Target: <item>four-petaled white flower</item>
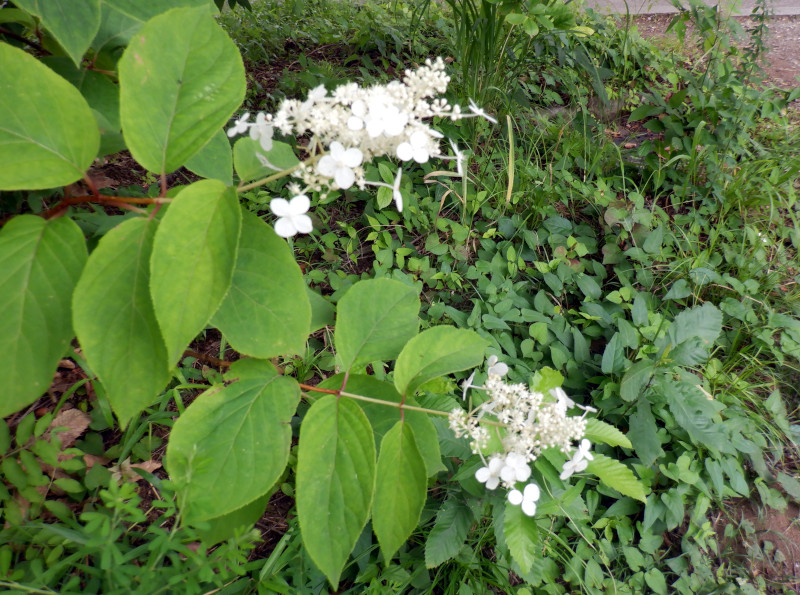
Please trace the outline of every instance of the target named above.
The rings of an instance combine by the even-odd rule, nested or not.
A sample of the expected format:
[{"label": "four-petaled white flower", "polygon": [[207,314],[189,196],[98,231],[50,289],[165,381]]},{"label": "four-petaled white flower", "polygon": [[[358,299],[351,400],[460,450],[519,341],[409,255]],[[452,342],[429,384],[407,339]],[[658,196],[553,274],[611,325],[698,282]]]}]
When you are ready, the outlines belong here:
[{"label": "four-petaled white flower", "polygon": [[469,108],[472,113],[476,116],[482,117],[494,124],[497,124],[497,120],[493,117],[487,114],[484,109],[479,107],[471,98],[469,101]]},{"label": "four-petaled white flower", "polygon": [[534,482],[526,485],[522,492],[515,489],[509,492],[508,497],[508,501],[514,505],[520,505],[524,514],[531,517],[535,515],[537,506],[536,504],[540,496],[540,489]]},{"label": "four-petaled white flower", "polygon": [[310,217],[306,214],[310,207],[310,200],[306,195],[301,194],[293,197],[289,202],[282,198],[278,198],[271,200],[269,205],[270,209],[278,218],[275,224],[275,232],[280,236],[286,238],[291,237],[299,233],[309,233],[314,229]]},{"label": "four-petaled white flower", "polygon": [[488,368],[487,372],[491,375],[495,375],[501,377],[507,374],[509,369],[505,363],[498,361],[498,357],[496,355],[492,355],[487,359]]},{"label": "four-petaled white flower", "polygon": [[564,464],[560,478],[562,480],[568,479],[572,474],[585,470],[588,465],[588,461],[593,460],[593,455],[589,452],[591,447],[591,442],[587,439],[583,439],[573,456],[573,458]]},{"label": "four-petaled white flower", "polygon": [[404,161],[408,161],[412,159],[419,163],[424,163],[428,161],[430,157],[429,144],[429,136],[423,131],[417,130],[410,135],[409,140],[399,144],[396,149],[397,157]]},{"label": "four-petaled white flower", "polygon": [[476,471],[475,476],[478,481],[486,484],[487,489],[493,490],[497,488],[500,482],[500,474],[505,466],[504,460],[498,456],[493,456],[486,467],[482,467]]},{"label": "four-petaled white flower", "polygon": [[246,133],[252,124],[248,122],[250,114],[249,112],[245,112],[242,116],[234,121],[234,124],[227,132],[228,137],[232,138],[237,135],[240,135]]},{"label": "four-petaled white flower", "polygon": [[321,175],[333,179],[339,188],[343,190],[349,189],[355,181],[355,174],[353,170],[361,164],[364,156],[359,148],[350,148],[346,149],[341,143],[335,141],[330,144],[330,150],[329,154],[322,157],[317,164],[316,170]]},{"label": "four-petaled white flower", "polygon": [[524,482],[531,476],[531,470],[524,456],[516,452],[509,452],[505,459],[505,466],[501,469],[500,474],[501,479],[509,486],[517,482]]},{"label": "four-petaled white flower", "polygon": [[263,112],[258,112],[255,123],[250,125],[250,137],[255,140],[258,140],[263,150],[268,152],[272,149],[274,129],[272,125]]}]

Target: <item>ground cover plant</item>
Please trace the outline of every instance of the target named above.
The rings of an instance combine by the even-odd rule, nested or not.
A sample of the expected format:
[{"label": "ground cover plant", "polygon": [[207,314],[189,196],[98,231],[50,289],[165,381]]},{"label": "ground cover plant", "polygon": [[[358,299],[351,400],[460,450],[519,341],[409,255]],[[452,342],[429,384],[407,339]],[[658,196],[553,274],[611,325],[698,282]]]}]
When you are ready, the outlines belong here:
[{"label": "ground cover plant", "polygon": [[[0,134],[2,204],[0,295],[10,307],[0,337],[9,358],[0,437],[3,529],[0,539],[0,585],[15,592],[194,592],[623,593],[794,592],[792,526],[781,537],[762,531],[758,516],[791,518],[798,500],[796,407],[800,349],[796,275],[797,138],[783,112],[798,92],[752,86],[759,34],[750,51],[722,41],[727,30],[716,14],[693,13],[707,54],[701,62],[677,62],[605,18],[566,7],[518,2],[257,4],[218,16],[214,2],[181,0],[135,9],[120,0],[92,1],[67,24],[56,9],[21,1],[2,6],[0,90],[6,114]],[[293,50],[258,36],[262,20],[281,32],[305,9],[312,17],[301,77],[284,68],[282,92],[258,90],[258,61],[294,61]],[[91,165],[125,147],[146,172],[140,188],[99,188]],[[361,35],[342,36],[326,19],[352,15]],[[436,38],[423,43],[408,25],[422,23]],[[488,71],[500,51],[509,68]],[[387,28],[370,30],[371,14]]]}]

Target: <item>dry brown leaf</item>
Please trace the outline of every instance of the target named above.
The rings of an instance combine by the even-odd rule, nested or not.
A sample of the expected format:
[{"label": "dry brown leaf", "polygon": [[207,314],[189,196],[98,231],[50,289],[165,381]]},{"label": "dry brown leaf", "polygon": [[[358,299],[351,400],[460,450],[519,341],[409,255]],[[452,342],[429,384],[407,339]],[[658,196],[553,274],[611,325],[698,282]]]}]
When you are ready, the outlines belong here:
[{"label": "dry brown leaf", "polygon": [[68,409],[60,412],[53,420],[50,426],[50,431],[56,428],[67,428],[67,429],[56,433],[64,449],[70,447],[87,429],[91,421],[90,416],[78,409]]}]

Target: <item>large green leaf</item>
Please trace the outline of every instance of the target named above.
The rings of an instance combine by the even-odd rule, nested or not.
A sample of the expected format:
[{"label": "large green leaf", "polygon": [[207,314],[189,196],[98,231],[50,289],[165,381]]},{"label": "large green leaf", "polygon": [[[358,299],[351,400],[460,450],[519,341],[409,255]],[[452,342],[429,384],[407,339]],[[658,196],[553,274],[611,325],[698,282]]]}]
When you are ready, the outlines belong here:
[{"label": "large green leaf", "polygon": [[233,169],[232,160],[232,150],[227,136],[221,128],[203,148],[186,162],[186,168],[202,177],[217,179],[228,185],[232,184]]},{"label": "large green leaf", "polygon": [[337,320],[334,340],[340,369],[348,370],[353,366],[379,360],[391,360],[396,358],[408,340],[417,333],[419,322],[418,314],[420,303],[415,289],[398,281],[387,279],[374,279],[359,282],[353,285],[339,301],[337,309]]},{"label": "large green leaf", "polygon": [[646,502],[646,494],[644,485],[639,481],[628,467],[619,461],[598,453],[593,453],[593,460],[589,461],[587,471],[597,476],[603,484],[618,491],[624,495],[633,498],[642,502]]},{"label": "large green leaf", "polygon": [[345,563],[368,519],[373,498],[375,479],[375,447],[372,430],[364,413],[353,400],[331,396],[322,397],[308,411],[300,430],[296,485],[298,518],[304,545],[311,558],[336,588]]},{"label": "large green leaf", "polygon": [[155,219],[139,218],[126,221],[105,235],[89,258],[73,297],[73,317],[76,332],[85,356],[92,370],[103,383],[112,406],[124,428],[132,418],[153,401],[171,379],[166,348],[155,316],[149,291],[150,263],[153,239],[157,225]]},{"label": "large green leaf", "polygon": [[255,357],[266,359],[291,352],[302,353],[309,333],[311,311],[302,274],[287,243],[276,235],[270,226],[251,213],[243,211],[242,229],[236,266],[229,292],[211,321],[220,330],[237,351]]},{"label": "large green leaf", "polygon": [[241,57],[234,43],[203,7],[173,9],[148,21],[134,37],[119,62],[121,117],[124,138],[133,157],[146,168],[156,173],[168,173],[183,165],[208,142],[226,123],[243,99],[246,85]]},{"label": "large green leaf", "polygon": [[115,152],[126,148],[122,139],[119,112],[119,86],[106,75],[86,68],[78,68],[66,57],[48,57],[41,61],[76,87],[92,109],[101,135],[100,156]]},{"label": "large green leaf", "polygon": [[661,444],[655,419],[653,415],[650,400],[642,397],[637,404],[636,411],[629,417],[631,442],[638,457],[643,465],[650,467],[662,453]]},{"label": "large green leaf", "polygon": [[[197,398],[176,421],[172,429],[166,455],[167,468],[178,487],[184,520],[194,523],[230,513],[247,505],[267,493],[280,476],[287,464],[291,442],[291,420],[301,397],[299,387],[294,379],[280,375],[270,363],[245,360],[246,376],[228,386],[211,388]],[[231,368],[231,376],[237,373],[236,362]]]},{"label": "large green leaf", "polygon": [[256,522],[263,517],[270,498],[270,492],[237,510],[221,516],[210,519],[204,523],[204,527],[196,529],[206,547],[225,541],[233,537],[242,529],[251,529]]},{"label": "large green leaf", "polygon": [[81,178],[98,152],[100,136],[92,111],[76,88],[27,53],[4,43],[0,43],[0,137],[0,190],[22,190],[41,189],[67,185]]},{"label": "large green leaf", "polygon": [[10,220],[0,231],[0,304],[4,305],[0,320],[0,349],[4,355],[3,387],[0,399],[0,418],[7,416],[39,398],[50,385],[59,360],[66,353],[73,335],[70,307],[72,294],[87,258],[87,253],[83,235],[75,223],[68,219],[45,220],[31,215],[23,215]]},{"label": "large green leaf", "polygon": [[712,304],[708,302],[701,306],[682,311],[675,319],[669,328],[665,337],[657,342],[657,346],[671,345],[673,348],[690,339],[698,339],[708,350],[722,331],[722,312]]},{"label": "large green leaf", "polygon": [[528,573],[538,556],[536,551],[542,548],[538,536],[538,527],[534,517],[527,516],[522,510],[521,506],[506,502],[503,518],[503,534],[512,557],[517,563],[524,573]]},{"label": "large green leaf", "polygon": [[[361,400],[360,405],[367,416],[374,431],[376,443],[380,443],[387,432],[394,426],[401,416],[400,410],[396,405],[401,402],[402,397],[391,383],[379,380],[373,376],[359,375],[348,375],[345,390],[350,393],[383,401],[393,405],[385,405]],[[437,431],[428,414],[418,411],[404,410],[403,418],[414,431],[415,439],[424,460],[428,477],[446,469],[442,463]],[[345,374],[337,374],[320,383],[318,387],[337,390],[341,387]],[[405,400],[405,405],[418,406],[417,402],[408,396]]]},{"label": "large green leaf", "polygon": [[75,64],[79,66],[83,56],[99,29],[101,20],[100,0],[82,0],[78,2],[74,0],[16,0],[15,5],[39,17],[44,28],[48,30],[70,57]]},{"label": "large green leaf", "polygon": [[373,517],[373,529],[378,539],[384,558],[388,562],[397,550],[408,538],[419,522],[422,509],[426,499],[426,468],[416,443],[413,430],[409,424],[399,420],[385,435],[381,443],[377,466],[377,471]]},{"label": "large green leaf", "polygon": [[630,402],[639,399],[643,390],[649,383],[655,370],[655,366],[650,359],[646,359],[637,362],[626,371],[620,384],[620,395],[623,400]]},{"label": "large green leaf", "polygon": [[428,535],[425,545],[425,561],[426,567],[431,568],[435,567],[454,557],[462,548],[473,520],[473,515],[470,509],[461,499],[451,496],[442,505],[437,514],[434,526]]},{"label": "large green leaf", "polygon": [[203,180],[184,188],[170,204],[156,233],[151,261],[151,292],[156,315],[167,347],[168,361],[172,364],[178,360],[189,343],[207,324],[227,293],[235,267],[241,224],[241,212],[235,192],[217,180]]},{"label": "large green leaf", "polygon": [[91,46],[98,52],[107,51],[126,46],[131,39],[142,27],[146,21],[173,8],[193,6],[205,6],[210,15],[216,12],[212,0],[102,0],[101,9],[101,22],[99,30]]},{"label": "large green leaf", "polygon": [[735,454],[736,450],[731,442],[730,434],[719,413],[724,408],[723,404],[709,398],[698,388],[685,382],[676,381],[666,378],[660,381],[658,387],[659,391],[667,400],[669,408],[680,428],[686,431],[691,439],[696,443],[729,454]]},{"label": "large green leaf", "polygon": [[427,329],[409,341],[405,346],[399,356],[395,367],[394,382],[399,394],[412,395],[419,386],[432,379],[454,372],[476,367],[482,362],[488,342],[473,331],[444,326]]}]

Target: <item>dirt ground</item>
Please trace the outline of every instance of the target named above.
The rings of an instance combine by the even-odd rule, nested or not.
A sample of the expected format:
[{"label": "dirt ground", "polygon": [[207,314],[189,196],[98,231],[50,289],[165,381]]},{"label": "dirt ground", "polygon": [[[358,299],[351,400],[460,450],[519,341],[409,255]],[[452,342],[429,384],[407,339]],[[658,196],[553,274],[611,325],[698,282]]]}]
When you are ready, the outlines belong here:
[{"label": "dirt ground", "polygon": [[[768,81],[779,87],[787,89],[800,86],[800,48],[800,16],[777,16],[769,18],[768,27],[768,33],[766,41],[769,49],[767,57],[767,63],[763,65]],[[635,17],[641,36],[649,39],[660,36],[671,35],[666,30],[674,15],[666,14],[654,14]],[[755,25],[753,20],[748,17],[736,17],[746,30]]]}]

